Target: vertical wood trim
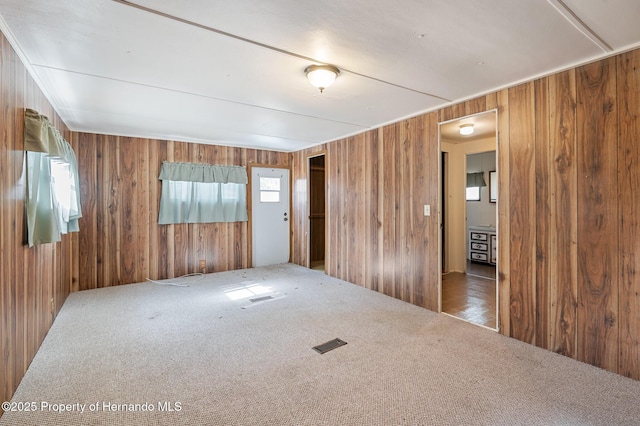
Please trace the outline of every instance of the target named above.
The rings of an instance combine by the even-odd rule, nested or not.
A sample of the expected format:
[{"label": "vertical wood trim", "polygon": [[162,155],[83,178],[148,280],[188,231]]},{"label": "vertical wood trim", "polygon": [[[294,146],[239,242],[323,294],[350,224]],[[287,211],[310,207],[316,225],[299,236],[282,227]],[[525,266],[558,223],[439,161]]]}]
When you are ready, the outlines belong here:
[{"label": "vertical wood trim", "polygon": [[336,247],[336,240],[337,222],[340,220],[336,213],[337,185],[336,172],[339,166],[336,151],[337,143],[328,144],[327,150],[328,150],[327,158],[331,164],[325,170],[327,182],[326,205],[328,220],[327,226],[328,232],[328,237],[326,241],[328,253],[330,250],[331,254],[329,259],[325,261],[325,270],[328,275],[337,276],[337,265],[339,257]]},{"label": "vertical wood trim", "polygon": [[[157,279],[165,279],[174,276],[169,269],[170,259],[172,255],[170,252],[169,241],[169,225],[156,225],[155,232],[157,236],[157,246],[156,253],[158,260],[155,267],[157,271]],[[174,157],[168,153],[172,150],[170,150],[170,142],[166,141],[158,141],[158,157],[156,161],[157,173],[155,176],[159,177],[162,161],[169,161],[169,159]],[[158,214],[155,215],[154,222],[156,224],[158,223],[159,213],[159,205],[162,191],[161,187],[161,183],[158,179],[157,183],[158,199],[157,197]]]},{"label": "vertical wood trim", "polygon": [[[175,243],[176,225],[171,224],[169,225],[162,225],[160,226],[166,234],[166,271],[167,277],[176,277],[175,260]],[[166,161],[170,162],[181,161],[179,157],[176,160],[175,151],[175,142],[169,140],[166,144]]]},{"label": "vertical wood trim", "polygon": [[136,168],[138,163],[136,141],[129,138],[120,138],[119,175],[127,178],[121,178],[121,191],[120,203],[122,210],[122,214],[117,219],[119,227],[121,231],[121,239],[118,247],[124,255],[120,256],[120,274],[122,283],[127,283],[139,281],[135,277],[136,262],[138,255],[138,248],[136,243],[137,237],[133,224],[142,225],[137,223],[138,219],[136,207],[137,203],[138,190]]},{"label": "vertical wood trim", "polygon": [[151,187],[151,180],[149,174],[149,149],[152,144],[142,139],[135,139],[137,164],[133,167],[137,174],[136,181],[137,205],[135,205],[137,215],[134,230],[138,234],[135,235],[136,253],[136,262],[134,274],[135,281],[141,282],[150,277],[151,273],[150,268],[150,250],[151,246],[148,243],[150,239],[150,216],[154,209],[151,205],[150,193]]},{"label": "vertical wood trim", "polygon": [[[190,273],[188,252],[189,252],[189,224],[173,224],[174,234],[173,232],[174,238],[173,244],[174,252],[173,260],[174,270],[174,276],[179,277]],[[173,150],[175,161],[180,162],[186,162],[190,160],[190,148],[187,143],[181,142],[174,142]],[[224,263],[228,264],[228,261]]]},{"label": "vertical wood trim", "polygon": [[[95,177],[97,173],[96,164],[93,160],[97,154],[95,141],[93,137],[85,134],[79,137],[78,148],[76,152],[77,156],[81,200],[86,199],[91,201],[81,204],[83,216],[79,221],[79,226],[83,231],[79,236],[79,242],[84,246],[88,246],[90,241],[96,241],[99,237],[97,231],[96,214],[97,208],[101,207],[95,203],[99,188],[96,188],[95,181]],[[83,289],[88,288],[92,283],[94,286],[98,279],[98,275],[100,264],[100,257],[96,251],[96,246],[92,244],[90,248],[79,257],[78,262],[79,269],[83,270],[85,278],[89,283],[83,285]]]},{"label": "vertical wood trim", "polygon": [[362,163],[359,159],[357,147],[359,138],[350,137],[346,145],[346,158],[348,166],[345,172],[347,196],[344,200],[345,220],[347,227],[346,232],[343,237],[345,244],[345,251],[352,254],[351,258],[346,262],[347,268],[345,278],[349,282],[362,285],[357,272],[363,270],[355,265],[362,265],[361,253],[358,249],[358,242],[357,238],[360,234],[358,230],[361,219],[358,213],[359,207],[362,203],[361,195],[358,190],[358,182],[363,177],[360,170]]},{"label": "vertical wood trim", "polygon": [[396,282],[395,267],[397,259],[396,256],[396,243],[397,241],[395,233],[396,213],[396,172],[395,167],[397,162],[396,160],[395,145],[399,138],[396,131],[396,125],[390,125],[383,129],[384,134],[383,139],[383,155],[380,161],[384,162],[383,171],[383,210],[388,213],[382,226],[384,234],[383,241],[383,249],[384,253],[383,262],[383,293],[392,297],[396,297]]},{"label": "vertical wood trim", "polygon": [[341,267],[341,279],[349,281],[349,274],[352,264],[356,264],[356,253],[350,253],[349,250],[351,243],[350,239],[355,238],[354,231],[354,219],[351,207],[351,198],[353,195],[353,189],[350,185],[350,175],[351,167],[349,154],[352,138],[347,138],[342,148],[342,152],[345,162],[341,171],[341,185],[345,192],[346,196],[342,198],[340,205],[341,209],[342,235],[340,239],[342,253],[348,253],[352,254],[343,260]]},{"label": "vertical wood trim", "polygon": [[510,336],[510,288],[511,284],[510,249],[511,236],[510,229],[510,162],[510,125],[509,92],[505,89],[496,94],[496,105],[498,113],[498,219],[498,233],[499,237],[498,252],[498,329],[500,333]]},{"label": "vertical wood trim", "polygon": [[380,186],[379,177],[379,132],[372,131],[367,133],[366,155],[363,159],[366,163],[366,174],[368,182],[368,186],[365,190],[368,194],[368,228],[367,232],[368,238],[368,247],[364,247],[368,254],[369,270],[365,279],[366,281],[365,286],[375,291],[380,291],[380,221],[379,217],[380,213],[380,197],[379,190]]},{"label": "vertical wood trim", "polygon": [[[227,265],[227,269],[230,270],[241,269],[242,265],[242,256],[241,252],[242,236],[242,226],[247,223],[233,222],[226,224],[228,242],[229,258]],[[235,147],[231,149],[230,157],[227,164],[238,164],[240,161],[242,148]],[[197,264],[190,266],[190,270],[196,270]],[[288,232],[288,244],[290,245],[291,236]],[[197,145],[189,144],[191,149]],[[289,196],[290,198],[290,185],[288,191]],[[291,223],[289,220],[289,229],[290,231]],[[287,261],[290,261],[290,252]],[[290,179],[288,184],[291,185]]]},{"label": "vertical wood trim", "polygon": [[535,311],[536,307],[535,292],[535,184],[535,108],[534,87],[531,82],[509,89],[510,123],[510,162],[512,167],[509,174],[510,186],[510,235],[511,255],[510,264],[512,276],[518,276],[517,280],[511,280],[510,310],[511,318],[511,336],[528,343],[535,343]]},{"label": "vertical wood trim", "polygon": [[366,190],[370,183],[367,178],[366,169],[366,162],[362,160],[366,157],[366,145],[368,132],[356,139],[354,146],[355,150],[352,152],[351,165],[357,165],[355,177],[355,186],[358,202],[355,203],[356,227],[355,238],[356,248],[358,255],[358,260],[351,273],[354,278],[354,282],[361,286],[367,286],[367,272],[370,267],[368,252],[368,248],[370,243],[367,238],[369,234],[367,231],[370,225],[368,212],[370,203],[370,192]]},{"label": "vertical wood trim", "polygon": [[575,114],[576,100],[575,71],[571,70],[549,77],[550,152],[551,166],[549,179],[551,191],[550,198],[551,222],[550,226],[553,231],[551,239],[550,256],[553,261],[550,267],[551,278],[549,289],[551,301],[549,335],[549,349],[572,358],[576,358],[576,348],[577,258],[577,189],[576,118]]},{"label": "vertical wood trim", "polygon": [[535,231],[536,241],[536,268],[535,273],[536,281],[536,322],[535,326],[536,334],[535,345],[544,348],[548,348],[549,330],[550,321],[549,317],[550,303],[550,261],[549,257],[551,228],[550,226],[549,187],[550,164],[549,155],[549,118],[548,79],[544,78],[534,82],[535,98],[535,124],[536,128],[535,147],[535,207],[536,227]]},{"label": "vertical wood trim", "polygon": [[[429,269],[424,267],[433,265],[433,258],[429,256],[423,258],[425,252],[429,252],[428,244],[430,240],[429,231],[431,232],[430,221],[437,218],[437,214],[431,217],[425,217],[423,213],[423,205],[432,204],[431,197],[430,182],[426,183],[426,178],[429,174],[431,164],[429,155],[432,145],[427,144],[428,128],[428,114],[412,118],[413,131],[411,160],[413,164],[411,175],[411,179],[413,187],[412,219],[414,228],[409,260],[413,267],[412,276],[408,278],[413,282],[412,303],[418,306],[425,306],[425,295],[429,290],[429,284],[426,280]],[[434,206],[434,212],[438,210]]]},{"label": "vertical wood trim", "polygon": [[[154,280],[159,280],[161,275],[160,260],[160,246],[158,218],[159,213],[160,189],[160,181],[158,180],[161,163],[158,141],[150,140],[148,144],[147,153],[148,174],[146,183],[148,186],[147,196],[148,210],[148,227],[147,231],[148,243],[145,249],[148,256],[148,273],[147,277]],[[141,240],[141,244],[146,243]]]},{"label": "vertical wood trim", "polygon": [[411,174],[413,163],[411,148],[412,144],[409,139],[413,133],[412,128],[413,119],[409,119],[400,123],[399,129],[401,133],[398,156],[400,177],[398,188],[399,198],[397,203],[398,209],[398,213],[397,230],[396,235],[399,240],[398,248],[401,261],[401,266],[398,272],[399,283],[399,288],[401,296],[401,300],[413,303],[413,284],[410,278],[412,272],[413,266],[410,261],[410,257],[411,243],[414,231],[412,214],[414,202],[413,193],[413,182],[411,178]]},{"label": "vertical wood trim", "polygon": [[618,369],[618,263],[614,258],[618,250],[617,221],[618,213],[617,190],[617,115],[615,98],[616,92],[616,66],[615,57],[577,68],[577,81],[578,194],[578,343],[577,356],[579,360],[613,371]]},{"label": "vertical wood trim", "polygon": [[426,204],[431,204],[431,216],[426,219],[426,226],[423,244],[427,246],[427,255],[423,265],[425,284],[426,288],[421,305],[433,311],[438,312],[441,298],[441,289],[439,284],[442,270],[439,255],[439,219],[441,202],[438,197],[439,191],[439,173],[440,153],[438,141],[438,112],[431,112],[424,120],[425,131],[424,135],[425,139],[419,143],[423,145],[426,152],[426,166],[429,170],[425,175],[424,185],[430,189]]},{"label": "vertical wood trim", "polygon": [[107,141],[109,153],[109,161],[107,167],[103,170],[107,173],[106,180],[109,190],[107,194],[108,200],[107,205],[108,217],[107,232],[102,233],[105,241],[105,250],[108,254],[109,262],[107,266],[109,269],[109,285],[117,285],[124,284],[121,275],[121,241],[120,216],[122,213],[121,198],[120,157],[120,138],[109,136]]},{"label": "vertical wood trim", "polygon": [[640,380],[640,240],[640,108],[640,49],[622,55],[618,58],[617,69],[618,78],[617,90],[619,121],[618,144],[618,181],[619,219],[618,224],[619,228],[620,308],[619,314],[620,354],[618,373],[625,376]]},{"label": "vertical wood trim", "polygon": [[291,205],[292,235],[292,262],[301,266],[310,267],[309,246],[310,232],[309,217],[310,213],[309,206],[310,183],[309,164],[310,155],[305,156],[300,152],[292,154],[291,169],[292,195]]},{"label": "vertical wood trim", "polygon": [[376,156],[376,163],[378,164],[377,183],[377,221],[376,225],[377,235],[377,244],[375,248],[377,252],[377,264],[378,282],[377,286],[379,292],[385,293],[385,287],[387,287],[385,283],[386,279],[384,268],[385,258],[385,229],[384,224],[388,216],[385,209],[385,200],[386,196],[385,189],[385,165],[384,161],[385,147],[385,140],[383,127],[377,130],[377,150],[372,154]]},{"label": "vertical wood trim", "polygon": [[349,200],[348,195],[348,152],[347,148],[348,144],[348,138],[340,147],[338,154],[339,158],[343,161],[338,170],[338,174],[337,179],[339,187],[343,190],[341,197],[337,203],[339,221],[337,239],[340,254],[341,262],[338,263],[337,268],[338,278],[346,280],[347,278],[349,263],[349,257],[344,258],[348,252],[348,227],[347,216],[348,212],[347,208]]},{"label": "vertical wood trim", "polygon": [[329,266],[328,266],[331,262],[331,258],[333,255],[329,245],[331,224],[332,218],[330,215],[330,209],[329,204],[330,200],[329,193],[330,189],[329,180],[329,171],[332,167],[329,152],[325,145],[321,145],[322,150],[320,151],[325,158],[325,173],[324,177],[325,181],[324,183],[325,199],[325,267],[324,271],[328,274]]},{"label": "vertical wood trim", "polygon": [[[95,221],[97,239],[95,241],[95,250],[97,258],[97,276],[94,282],[90,273],[79,266],[80,283],[79,290],[105,286],[105,282],[111,282],[111,266],[109,253],[110,223],[108,215],[111,209],[109,202],[110,190],[106,180],[109,175],[110,150],[106,143],[97,143],[96,139],[96,154],[95,161],[96,177],[94,185],[96,189],[96,198],[95,202],[96,208],[95,217],[88,216],[84,211],[84,205],[91,203],[91,199],[81,198],[81,202],[83,207],[83,221]],[[81,237],[79,241],[80,246],[85,250],[92,250],[87,246],[91,244],[90,240],[85,240]],[[78,134],[77,137],[80,141],[89,135],[82,134]],[[86,167],[89,165],[79,165],[79,167]]]}]

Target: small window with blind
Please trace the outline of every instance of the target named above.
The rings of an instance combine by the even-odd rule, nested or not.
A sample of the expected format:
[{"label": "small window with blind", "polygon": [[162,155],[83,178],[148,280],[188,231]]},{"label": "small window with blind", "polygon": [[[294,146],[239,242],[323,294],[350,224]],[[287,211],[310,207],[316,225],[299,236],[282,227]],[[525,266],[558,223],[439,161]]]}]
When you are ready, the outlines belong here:
[{"label": "small window with blind", "polygon": [[260,202],[265,203],[276,203],[280,202],[280,193],[281,179],[277,177],[260,177]]}]

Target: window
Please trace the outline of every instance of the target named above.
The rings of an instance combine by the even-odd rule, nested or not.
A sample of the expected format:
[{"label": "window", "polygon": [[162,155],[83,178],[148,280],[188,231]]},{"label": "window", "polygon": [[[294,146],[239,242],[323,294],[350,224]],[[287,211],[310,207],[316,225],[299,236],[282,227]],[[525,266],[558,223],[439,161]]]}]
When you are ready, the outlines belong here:
[{"label": "window", "polygon": [[469,201],[480,201],[480,187],[467,187],[466,190],[466,200]]},{"label": "window", "polygon": [[484,172],[477,172],[473,173],[467,173],[466,194],[466,201],[480,201],[481,187],[485,187],[486,185],[484,178]]},{"label": "window", "polygon": [[260,202],[265,203],[276,203],[280,202],[280,187],[281,179],[276,177],[277,178],[269,177],[260,177]]},{"label": "window", "polygon": [[70,164],[58,159],[50,159],[51,175],[51,182],[53,203],[58,205],[57,217],[60,228],[65,228],[72,215],[79,210],[78,201],[76,194],[77,189],[73,177]]},{"label": "window", "polygon": [[236,222],[248,220],[246,204],[246,189],[247,175],[244,167],[186,163],[170,163],[164,162],[159,176],[162,181],[162,191],[158,224],[190,223]]},{"label": "window", "polygon": [[497,173],[496,171],[493,171],[489,172],[489,191],[490,203],[495,203],[497,202],[498,190],[498,186]]},{"label": "window", "polygon": [[25,153],[26,189],[25,210],[27,218],[28,246],[61,241],[63,234],[79,231],[78,219],[82,216],[79,195],[79,184],[75,154],[71,147],[51,124],[47,118],[28,108],[25,114]]}]

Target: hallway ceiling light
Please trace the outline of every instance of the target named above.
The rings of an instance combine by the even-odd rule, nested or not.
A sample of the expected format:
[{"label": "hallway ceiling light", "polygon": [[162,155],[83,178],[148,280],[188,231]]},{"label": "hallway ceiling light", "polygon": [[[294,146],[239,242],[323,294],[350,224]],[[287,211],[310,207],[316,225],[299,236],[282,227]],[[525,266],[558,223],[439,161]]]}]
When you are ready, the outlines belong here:
[{"label": "hallway ceiling light", "polygon": [[474,124],[464,124],[460,126],[460,131],[459,129],[460,134],[465,136],[470,135],[474,133]]},{"label": "hallway ceiling light", "polygon": [[319,89],[321,93],[334,82],[337,77],[340,73],[340,71],[337,67],[330,65],[311,65],[305,69],[305,73],[310,83],[315,87]]}]

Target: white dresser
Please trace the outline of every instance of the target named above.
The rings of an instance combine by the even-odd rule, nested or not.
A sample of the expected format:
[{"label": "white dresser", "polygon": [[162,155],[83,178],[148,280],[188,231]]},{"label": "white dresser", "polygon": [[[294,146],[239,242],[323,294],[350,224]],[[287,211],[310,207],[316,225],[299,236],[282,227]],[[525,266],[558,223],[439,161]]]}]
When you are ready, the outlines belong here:
[{"label": "white dresser", "polygon": [[478,226],[470,226],[467,230],[467,258],[472,261],[490,264],[497,264],[497,238],[496,229],[492,227]]}]

